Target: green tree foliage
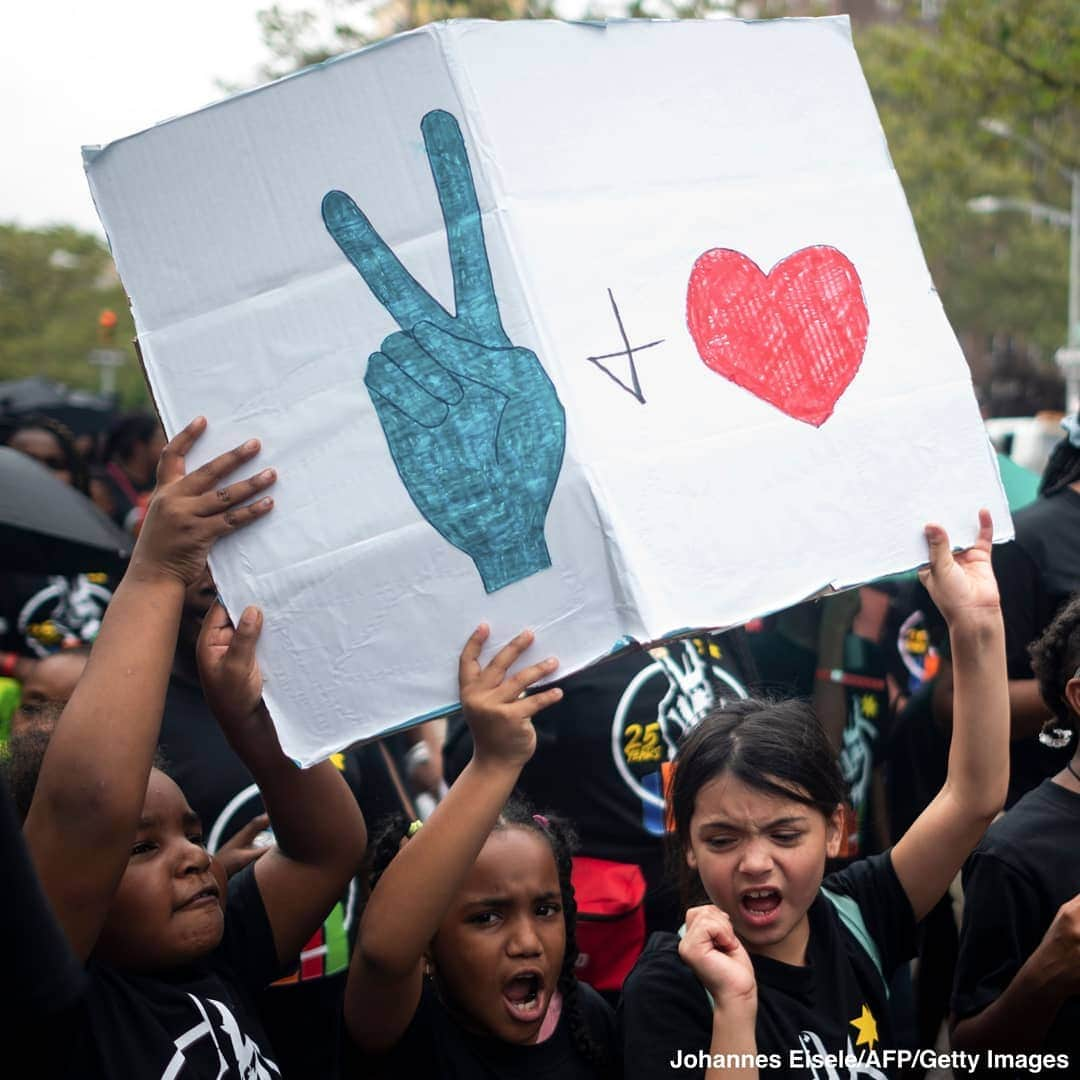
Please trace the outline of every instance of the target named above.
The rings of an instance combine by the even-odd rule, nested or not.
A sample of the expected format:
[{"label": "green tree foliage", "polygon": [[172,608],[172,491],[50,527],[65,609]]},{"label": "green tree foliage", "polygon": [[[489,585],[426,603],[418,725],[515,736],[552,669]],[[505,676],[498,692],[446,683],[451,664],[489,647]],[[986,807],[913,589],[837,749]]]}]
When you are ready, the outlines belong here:
[{"label": "green tree foliage", "polygon": [[271,58],[259,71],[264,78],[276,78],[396,33],[436,21],[454,18],[521,19],[556,17],[555,4],[550,0],[323,0],[322,7],[298,9],[275,4],[257,14],[261,34]]},{"label": "green tree foliage", "polygon": [[[940,17],[925,19],[928,4],[906,0],[897,19],[863,22],[856,42],[935,281],[954,328],[983,342],[1009,340],[1037,348],[1047,359],[1065,339],[1068,231],[1015,211],[980,216],[968,207],[970,199],[990,195],[1068,208],[1070,192],[1060,170],[1080,168],[1080,5],[1072,0],[956,0],[936,4]],[[298,11],[275,6],[260,15],[264,40],[273,58],[263,74],[280,75],[383,36],[436,19],[463,16],[495,18],[545,17],[553,14],[554,0],[322,0],[322,6]],[[726,0],[627,0],[626,14],[647,17],[700,17],[721,12],[776,17],[791,11],[821,13],[845,6],[765,0],[753,5]],[[1002,121],[1048,156],[1045,161],[1022,144],[992,134],[979,124],[990,118]]]},{"label": "green tree foliage", "polygon": [[[1015,210],[980,216],[968,207],[969,200],[988,195],[1069,208],[1070,188],[1061,171],[1080,168],[1080,5],[1073,0],[968,0],[947,3],[937,24],[920,21],[922,5],[912,4],[900,22],[869,26],[855,40],[937,286],[954,327],[989,339],[1018,338],[1039,348],[1047,359],[1066,335],[1068,231]],[[1010,140],[986,130],[986,120],[1004,122],[1017,138]]]},{"label": "green tree foliage", "polygon": [[131,344],[135,332],[125,295],[116,275],[108,250],[98,238],[65,225],[27,230],[12,224],[0,224],[0,378],[9,380],[37,374],[56,379],[73,387],[97,390],[99,370],[86,362],[90,351],[100,346],[98,320],[102,310],[111,309],[118,316],[114,347],[126,352],[129,362],[118,371],[118,389],[125,404],[134,405],[148,400],[140,369]]}]

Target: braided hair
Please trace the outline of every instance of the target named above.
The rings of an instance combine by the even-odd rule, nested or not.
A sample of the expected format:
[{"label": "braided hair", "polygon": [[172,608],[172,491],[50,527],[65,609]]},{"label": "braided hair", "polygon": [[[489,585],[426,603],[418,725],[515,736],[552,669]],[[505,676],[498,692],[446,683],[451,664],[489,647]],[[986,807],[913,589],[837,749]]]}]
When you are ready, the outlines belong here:
[{"label": "braided hair", "polygon": [[1080,666],[1080,594],[1076,594],[1058,613],[1042,635],[1029,649],[1034,673],[1038,680],[1041,697],[1065,729],[1077,731],[1078,719],[1064,694],[1065,687]]},{"label": "braided hair", "polygon": [[[573,853],[577,845],[577,838],[568,822],[555,816],[536,813],[524,798],[514,794],[503,808],[492,832],[513,828],[527,830],[544,838],[551,848],[558,874],[565,929],[565,952],[557,983],[572,1043],[583,1059],[605,1076],[614,1067],[603,1047],[594,1040],[585,1021],[579,995],[579,986],[575,971],[579,953],[576,938],[577,906],[571,878]],[[402,840],[407,834],[409,824],[405,815],[399,812],[384,821],[369,845],[369,889],[373,891],[382,875],[400,849]]]}]

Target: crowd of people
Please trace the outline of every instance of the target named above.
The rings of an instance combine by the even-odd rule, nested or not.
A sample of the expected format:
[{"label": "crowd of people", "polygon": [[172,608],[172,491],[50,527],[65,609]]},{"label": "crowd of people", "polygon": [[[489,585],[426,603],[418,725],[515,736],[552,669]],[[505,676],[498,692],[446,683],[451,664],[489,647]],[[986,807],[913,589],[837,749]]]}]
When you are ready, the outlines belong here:
[{"label": "crowd of people", "polygon": [[955,554],[942,527],[926,524],[927,569],[807,603],[739,628],[627,652],[566,679],[529,630],[495,650],[483,625],[462,645],[459,713],[346,751],[304,771],[283,756],[265,707],[255,650],[264,614],[250,607],[233,623],[217,600],[205,559],[215,541],[273,513],[274,472],[254,439],[189,472],[184,462],[207,424],[196,419],[167,444],[152,416],[124,418],[92,466],[62,424],[34,415],[0,428],[0,441],[34,458],[138,536],[124,576],[28,577],[0,567],[0,673],[18,688],[4,726],[0,826],[9,873],[2,923],[16,991],[3,1015],[8,1053],[34,1063],[34,1075],[167,1078],[796,1076],[828,1079],[922,1075],[944,1062],[960,1073],[1067,1075],[1080,1050],[1080,872],[1071,858],[1073,819],[1080,815],[1080,560],[1068,526],[1080,511],[1080,424],[1069,418],[1035,503],[1015,514],[1016,541],[995,546],[985,510],[972,548]]}]

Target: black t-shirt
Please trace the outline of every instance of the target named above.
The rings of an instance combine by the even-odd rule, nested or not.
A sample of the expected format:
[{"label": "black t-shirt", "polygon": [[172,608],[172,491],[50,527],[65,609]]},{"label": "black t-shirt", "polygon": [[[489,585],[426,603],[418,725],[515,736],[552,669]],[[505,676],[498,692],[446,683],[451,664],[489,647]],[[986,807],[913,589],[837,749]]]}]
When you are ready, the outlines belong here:
[{"label": "black t-shirt", "polygon": [[[1080,894],[1080,859],[1076,858],[1077,838],[1080,833],[1080,796],[1047,779],[991,826],[964,868],[965,904],[952,1006],[959,1019],[977,1014],[998,998],[1039,944],[1061,905]],[[1043,1043],[1044,1050],[1066,1050],[1074,1062],[1080,1061],[1080,996],[1073,996],[1062,1005]]]},{"label": "black t-shirt", "polygon": [[35,872],[6,783],[0,775],[0,863],[4,868],[4,886],[0,893],[0,947],[10,994],[0,1016],[3,1034],[0,1045],[7,1046],[14,1041],[24,1019],[45,1017],[66,1009],[85,992],[86,977],[82,965],[72,951],[63,930],[57,922]]},{"label": "black t-shirt", "polygon": [[938,793],[947,779],[949,738],[936,721],[933,710],[934,679],[922,685],[908,700],[893,725],[887,758],[889,777],[888,788],[890,825],[894,836],[902,836]]},{"label": "black t-shirt", "polygon": [[842,732],[839,764],[856,820],[858,849],[853,854],[866,855],[880,852],[879,831],[873,796],[874,772],[884,763],[891,732],[888,696],[885,687],[887,664],[884,651],[875,643],[848,632],[844,644],[844,674],[866,681],[861,685],[845,685],[845,725]]},{"label": "black t-shirt", "polygon": [[113,1080],[120,1077],[137,1077],[141,1080],[270,1080],[279,1076],[269,1043],[254,1012],[254,994],[277,974],[278,964],[271,930],[253,873],[249,868],[230,880],[223,938],[218,948],[198,963],[158,976],[124,974],[92,962],[86,968],[87,985],[77,1003],[60,1015],[43,1018],[23,1030],[28,1037],[26,1061],[34,1061],[39,1075],[77,1076]]},{"label": "black t-shirt", "polygon": [[433,1080],[594,1080],[601,1076],[618,1076],[616,1027],[612,1009],[591,987],[579,983],[578,998],[582,1020],[594,1043],[608,1054],[609,1067],[601,1073],[581,1055],[574,1043],[565,1007],[553,1034],[541,1044],[515,1045],[464,1030],[447,1012],[435,991],[426,982],[416,1013],[398,1043],[386,1054],[370,1057],[349,1043],[345,1055],[347,1080],[366,1080],[381,1077],[399,1078],[424,1077]]},{"label": "black t-shirt", "polygon": [[[1028,646],[1040,637],[1054,617],[1074,592],[1080,591],[1080,545],[1075,541],[1080,534],[1080,495],[1069,487],[1048,497],[1038,499],[1014,515],[1016,540],[993,548],[993,568],[998,581],[1005,627],[1009,679],[1033,678]],[[1047,777],[1061,770],[1073,751],[1072,745],[1062,750],[1050,750],[1033,737],[1012,743],[1008,806]]]},{"label": "black t-shirt", "polygon": [[[885,983],[868,952],[841,920],[832,902],[820,894],[809,909],[810,932],[806,966],[788,965],[766,957],[752,956],[758,986],[757,1051],[767,1059],[760,1075],[815,1078],[803,1055],[854,1055],[864,1059],[861,1068],[850,1075],[879,1080],[891,1074],[871,1053],[895,1046]],[[624,985],[620,1015],[625,1077],[652,1080],[665,1076],[704,1077],[705,1067],[672,1067],[670,1063],[711,1048],[712,1008],[702,984],[678,955],[678,938],[671,933],[653,936]],[[916,925],[911,907],[886,853],[858,861],[825,879],[823,887],[857,902],[867,931],[876,945],[885,977],[915,953]],[[847,1078],[849,1071],[841,1066],[837,1075]],[[819,1075],[834,1075],[823,1068]]]},{"label": "black t-shirt", "polygon": [[43,658],[65,648],[93,644],[114,587],[114,580],[107,573],[89,573],[72,576],[0,573],[0,651],[9,651],[37,658]]},{"label": "black t-shirt", "polygon": [[[537,749],[521,773],[518,788],[536,807],[568,817],[579,835],[581,855],[640,865],[647,880],[646,918],[651,929],[676,928],[680,920],[677,897],[665,874],[665,842],[663,772],[683,734],[724,698],[743,697],[756,677],[742,630],[675,641],[661,648],[623,653],[563,680],[564,699],[536,716]],[[467,728],[459,714],[450,720],[443,763],[448,782],[461,773],[473,750]]]},{"label": "black t-shirt", "polygon": [[[275,1054],[284,1076],[304,1080],[336,1074],[340,1006],[359,904],[359,885],[355,881],[304,950],[296,971],[260,995],[256,1003],[265,1028],[271,1033]],[[199,685],[179,674],[173,674],[168,687],[159,744],[170,772],[201,819],[209,850],[213,852],[255,816],[264,812],[263,800],[249,771],[229,745],[206,703]],[[397,801],[375,745],[334,756],[369,822],[381,813],[397,808]]]}]

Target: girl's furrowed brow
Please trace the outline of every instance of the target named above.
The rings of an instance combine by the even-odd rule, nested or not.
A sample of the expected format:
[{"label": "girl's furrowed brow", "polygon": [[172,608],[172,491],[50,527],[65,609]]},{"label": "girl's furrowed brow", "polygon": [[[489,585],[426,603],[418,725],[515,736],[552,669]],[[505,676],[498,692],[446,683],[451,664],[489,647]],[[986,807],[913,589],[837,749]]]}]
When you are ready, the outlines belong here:
[{"label": "girl's furrowed brow", "polygon": [[[805,824],[808,819],[805,815],[790,815],[775,819],[757,827],[762,831],[795,824]],[[719,828],[734,831],[742,831],[742,825],[724,819],[716,818],[703,822],[699,827],[700,829]]]}]

